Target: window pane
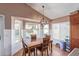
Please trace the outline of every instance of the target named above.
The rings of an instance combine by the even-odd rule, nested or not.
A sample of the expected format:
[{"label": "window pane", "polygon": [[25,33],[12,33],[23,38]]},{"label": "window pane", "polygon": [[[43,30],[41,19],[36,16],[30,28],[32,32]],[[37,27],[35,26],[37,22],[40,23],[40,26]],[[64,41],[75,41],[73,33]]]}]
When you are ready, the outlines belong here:
[{"label": "window pane", "polygon": [[69,22],[62,22],[60,23],[52,24],[52,34],[54,39],[63,40],[64,41],[67,35],[68,37],[70,32],[70,30],[69,32],[70,28],[69,25],[70,27]]},{"label": "window pane", "polygon": [[44,29],[43,30],[44,34],[49,34],[49,24],[45,24],[47,25],[44,25]]},{"label": "window pane", "polygon": [[52,27],[53,38],[55,39],[59,39],[60,37],[59,31],[60,32],[59,24],[53,24]]},{"label": "window pane", "polygon": [[22,21],[16,20],[15,19],[14,27],[15,31],[14,29],[15,33],[15,38],[17,43],[19,40],[20,40],[22,32],[21,29],[22,31]]}]

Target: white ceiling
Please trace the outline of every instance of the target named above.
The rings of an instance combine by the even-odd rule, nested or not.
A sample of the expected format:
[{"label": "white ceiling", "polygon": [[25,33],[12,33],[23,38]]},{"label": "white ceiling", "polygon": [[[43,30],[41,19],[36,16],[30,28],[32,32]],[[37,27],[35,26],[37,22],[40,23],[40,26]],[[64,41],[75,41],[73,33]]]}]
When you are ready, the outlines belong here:
[{"label": "white ceiling", "polygon": [[28,3],[29,7],[30,6],[34,9],[42,14],[43,14],[43,10],[42,5],[46,6],[45,7],[44,10],[44,12],[45,10],[44,15],[51,19],[59,18],[60,17],[65,16],[70,14],[70,12],[72,12],[76,10],[79,10],[79,3]]}]

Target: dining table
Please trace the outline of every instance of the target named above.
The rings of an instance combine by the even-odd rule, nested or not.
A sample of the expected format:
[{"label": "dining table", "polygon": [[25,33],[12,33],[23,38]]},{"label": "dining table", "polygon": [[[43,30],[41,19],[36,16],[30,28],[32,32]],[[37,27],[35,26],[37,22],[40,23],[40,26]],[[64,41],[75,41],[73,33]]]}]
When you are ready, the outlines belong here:
[{"label": "dining table", "polygon": [[[28,45],[28,54],[30,57],[30,50],[31,48],[35,48],[36,50],[36,46],[37,47],[43,43],[43,41],[44,40],[41,39],[28,43],[27,47]],[[51,49],[51,54],[52,52],[52,40],[49,41],[49,42],[51,46],[50,45]]]}]

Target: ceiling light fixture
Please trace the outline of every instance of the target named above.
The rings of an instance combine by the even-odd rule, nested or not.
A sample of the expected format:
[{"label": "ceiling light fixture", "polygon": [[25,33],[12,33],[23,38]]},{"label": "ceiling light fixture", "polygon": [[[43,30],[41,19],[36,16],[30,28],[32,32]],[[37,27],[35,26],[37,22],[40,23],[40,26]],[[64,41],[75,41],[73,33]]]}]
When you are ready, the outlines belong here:
[{"label": "ceiling light fixture", "polygon": [[47,24],[48,22],[45,17],[44,14],[44,10],[45,6],[44,5],[42,6],[43,10],[43,16],[40,22],[43,26]]}]

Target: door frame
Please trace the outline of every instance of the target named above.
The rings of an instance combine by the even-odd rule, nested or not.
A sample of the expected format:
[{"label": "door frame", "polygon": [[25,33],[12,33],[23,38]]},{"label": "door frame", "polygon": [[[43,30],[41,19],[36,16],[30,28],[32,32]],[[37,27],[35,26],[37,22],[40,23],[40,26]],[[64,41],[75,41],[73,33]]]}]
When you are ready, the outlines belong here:
[{"label": "door frame", "polygon": [[[4,28],[3,33],[3,42],[2,40],[3,44],[3,49],[4,53],[0,54],[1,55],[5,55],[4,43],[4,36],[5,24],[5,15],[0,14],[1,17],[3,17],[3,30]],[[1,46],[1,48],[2,48],[2,47]],[[2,51],[2,50],[1,49],[1,51]]]}]

